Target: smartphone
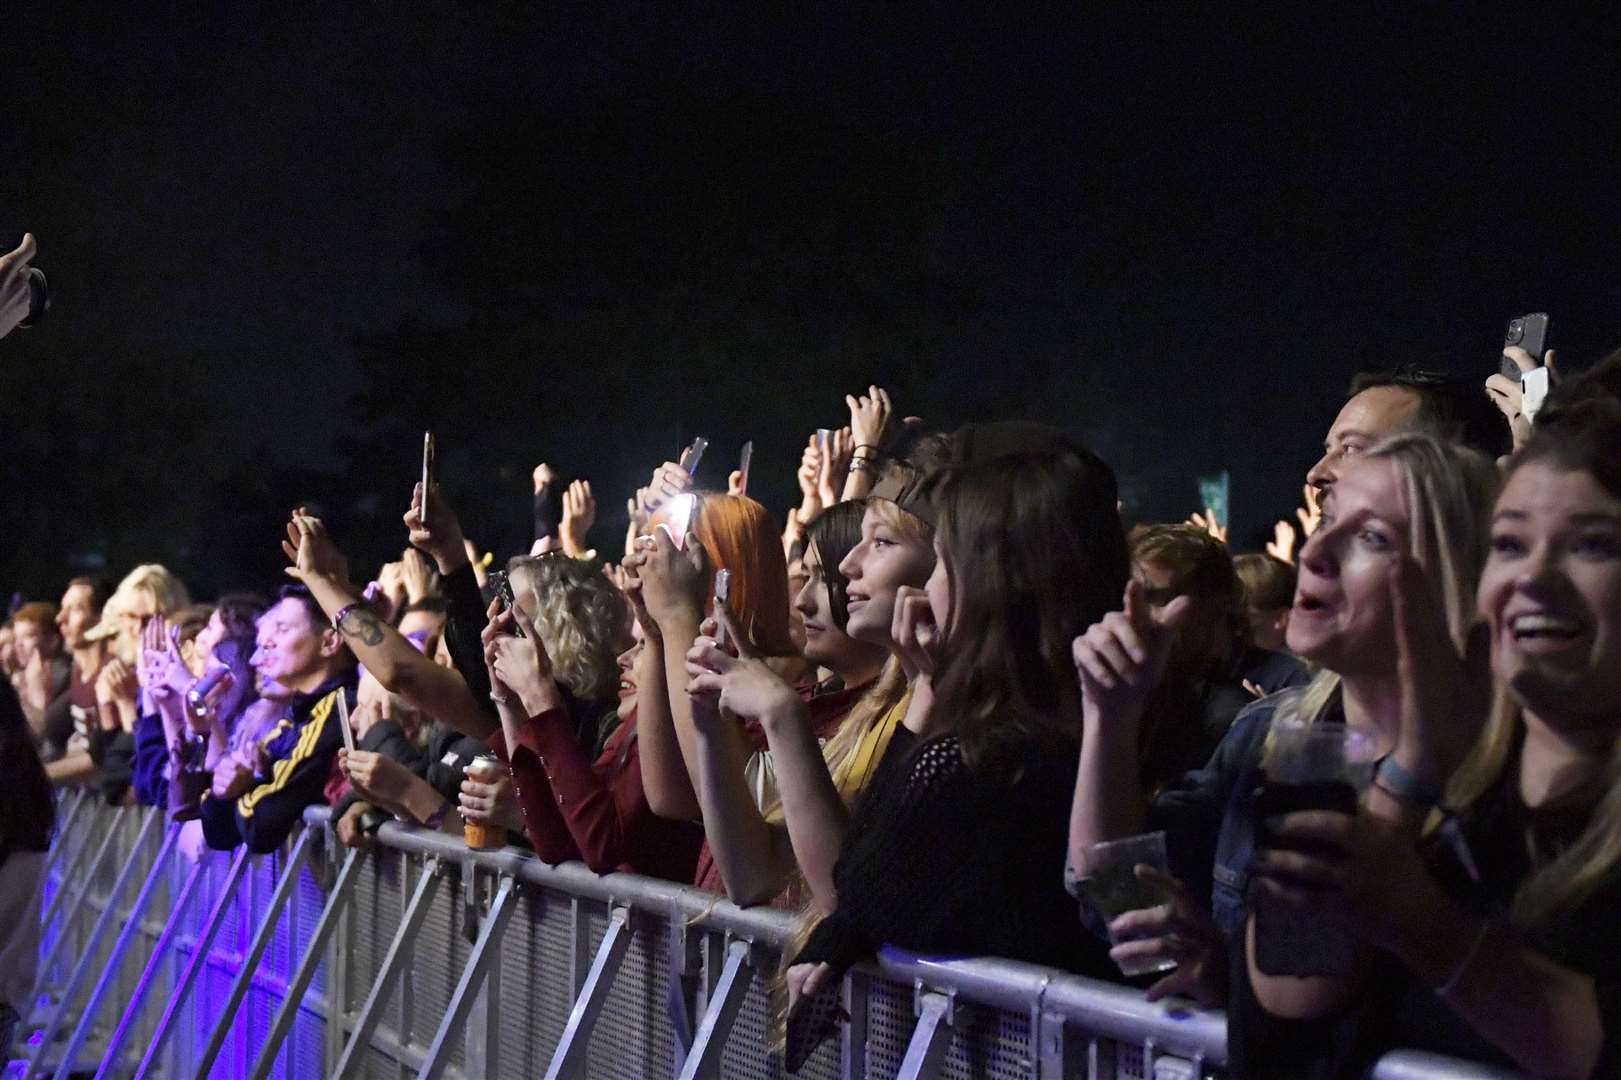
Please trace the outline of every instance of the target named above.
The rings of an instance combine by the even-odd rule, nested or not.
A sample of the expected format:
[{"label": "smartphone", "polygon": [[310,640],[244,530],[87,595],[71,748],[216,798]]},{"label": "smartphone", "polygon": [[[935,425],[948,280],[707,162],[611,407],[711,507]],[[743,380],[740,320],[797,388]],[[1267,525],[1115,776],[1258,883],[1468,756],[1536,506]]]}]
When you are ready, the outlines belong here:
[{"label": "smartphone", "polygon": [[431,430],[424,433],[422,468],[422,491],[420,509],[420,519],[425,525],[429,515],[429,502],[435,467],[435,439]]},{"label": "smartphone", "polygon": [[[510,582],[510,574],[504,570],[490,572],[488,576],[488,583],[492,590],[500,599],[505,610],[512,610],[515,606],[515,598]],[[512,624],[512,630],[517,637],[526,637],[520,625],[514,620]]]},{"label": "smartphone", "polygon": [[[716,572],[714,579],[714,594],[717,605],[729,605],[730,580],[731,573],[728,569],[721,569]],[[716,617],[717,627],[715,635],[715,639],[717,646],[724,650],[727,646],[726,625],[721,619],[717,609]]]},{"label": "smartphone", "polygon": [[37,267],[30,267],[27,274],[30,298],[28,315],[17,325],[21,328],[28,328],[38,325],[51,307],[51,296],[46,276],[42,270]]},{"label": "smartphone", "polygon": [[688,472],[689,476],[695,476],[701,460],[709,442],[705,437],[699,436],[694,441],[683,453],[679,463]]},{"label": "smartphone", "polygon": [[658,528],[665,530],[677,550],[684,550],[685,539],[690,529],[696,501],[695,493],[688,492],[671,499],[663,513],[667,520],[658,524]]},{"label": "smartphone", "polygon": [[356,748],[350,717],[346,691],[342,686],[337,691],[337,706],[344,747],[351,753],[355,752]]},{"label": "smartphone", "polygon": [[827,458],[833,441],[833,429],[817,429],[816,436],[817,448],[824,462]]},{"label": "smartphone", "polygon": [[[1507,324],[1504,341],[1504,347],[1515,346],[1525,349],[1538,364],[1542,363],[1546,348],[1550,323],[1547,313],[1533,313],[1513,318]],[[1518,384],[1523,374],[1513,360],[1506,357],[1501,360],[1500,373]]]},{"label": "smartphone", "polygon": [[739,494],[746,494],[747,492],[753,449],[752,440],[745,443],[740,454],[740,470],[741,477],[739,487]]}]

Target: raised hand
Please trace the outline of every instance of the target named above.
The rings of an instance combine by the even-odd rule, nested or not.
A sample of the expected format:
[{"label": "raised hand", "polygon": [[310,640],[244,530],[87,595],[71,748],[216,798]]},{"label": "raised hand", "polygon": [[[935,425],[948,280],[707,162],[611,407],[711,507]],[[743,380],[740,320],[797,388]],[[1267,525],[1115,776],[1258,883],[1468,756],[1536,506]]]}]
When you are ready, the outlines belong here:
[{"label": "raised hand", "polygon": [[1401,692],[1401,715],[1395,758],[1409,772],[1440,787],[1472,749],[1485,723],[1491,699],[1490,636],[1484,620],[1473,625],[1461,656],[1454,643],[1441,603],[1430,585],[1422,566],[1410,556],[1404,556],[1389,585],[1395,628],[1398,680]]},{"label": "raised hand", "polygon": [[1321,521],[1321,509],[1319,505],[1317,488],[1307,483],[1303,488],[1303,506],[1296,509],[1296,516],[1300,523],[1302,537],[1309,538],[1317,529]]},{"label": "raised hand", "polygon": [[1134,724],[1140,719],[1148,701],[1164,675],[1175,636],[1191,609],[1191,599],[1181,595],[1157,611],[1144,598],[1142,585],[1134,579],[1127,584],[1121,611],[1111,612],[1073,641],[1073,656],[1083,692],[1083,721],[1091,725],[1099,722]]},{"label": "raised hand", "polygon": [[1188,520],[1188,523],[1206,531],[1210,536],[1222,543],[1227,543],[1228,529],[1220,523],[1214,508],[1206,508],[1203,514],[1193,513]]},{"label": "raised hand", "polygon": [[1294,565],[1295,546],[1297,538],[1296,530],[1288,521],[1279,519],[1274,526],[1273,540],[1265,545],[1265,554],[1289,565]]},{"label": "raised hand", "polygon": [[583,557],[587,552],[587,540],[589,532],[596,520],[597,507],[589,480],[575,480],[564,493],[562,501],[562,516],[559,529],[562,548],[565,554],[575,558]]},{"label": "raised hand", "polygon": [[194,680],[169,639],[166,619],[160,615],[149,620],[141,632],[138,680],[155,702],[162,703],[179,700]]},{"label": "raised hand", "polygon": [[806,525],[823,511],[824,506],[820,492],[819,477],[822,470],[822,455],[816,433],[811,433],[796,476],[803,500],[797,514],[801,523]]},{"label": "raised hand", "polygon": [[440,593],[439,575],[424,553],[413,547],[404,551],[400,564],[400,576],[408,604],[416,603],[426,598]]},{"label": "raised hand", "polygon": [[675,462],[665,462],[655,470],[648,486],[639,492],[642,513],[650,516],[666,502],[688,491],[692,485],[692,478],[683,465]]},{"label": "raised hand", "polygon": [[847,395],[846,400],[851,416],[849,429],[852,435],[852,447],[869,447],[875,450],[881,445],[893,416],[893,408],[887,391],[872,384],[864,396]]},{"label": "raised hand", "polygon": [[537,495],[543,492],[555,479],[555,473],[548,463],[543,462],[537,465],[532,472],[533,491]]},{"label": "raised hand", "polygon": [[753,654],[739,633],[726,606],[716,602],[717,623],[725,627],[727,640],[737,650],[738,656],[718,645],[712,633],[698,637],[685,656],[689,676],[688,693],[693,699],[710,698],[715,706],[712,710],[694,709],[694,720],[699,723],[716,717],[753,719],[762,722],[769,717],[786,717],[803,709],[803,702],[793,688]]},{"label": "raised hand", "polygon": [[640,582],[640,597],[646,611],[653,621],[660,622],[685,614],[701,617],[710,584],[705,553],[695,534],[688,533],[683,549],[676,548],[667,529],[655,529],[652,535],[639,540],[638,555],[643,556],[634,571]]},{"label": "raised hand", "polygon": [[287,575],[303,583],[315,578],[347,584],[347,561],[328,535],[323,523],[300,508],[295,511],[287,526],[287,538],[282,541],[282,548],[291,565],[285,568]]},{"label": "raised hand", "polygon": [[823,510],[839,503],[844,480],[849,468],[855,444],[850,427],[834,430],[828,446],[828,453],[819,460],[816,476],[817,495]]},{"label": "raised hand", "polygon": [[[520,607],[503,608],[498,601],[491,604],[490,621],[481,635],[486,663],[492,686],[492,696],[501,706],[520,705],[529,717],[538,716],[563,704],[548,654],[538,632],[525,612]],[[512,633],[514,626],[524,632],[521,638]]]},{"label": "raised hand", "polygon": [[31,287],[28,280],[28,273],[36,248],[34,236],[26,232],[18,247],[0,257],[0,337],[4,336],[29,316],[31,303]]},{"label": "raised hand", "polygon": [[[1485,387],[1488,395],[1503,414],[1511,429],[1516,451],[1530,438],[1532,423],[1522,412],[1522,392],[1520,382],[1495,372],[1485,380]],[[1504,348],[1503,357],[1512,361],[1523,375],[1537,369],[1539,365],[1529,352],[1517,345]],[[1556,353],[1549,349],[1543,359],[1543,365],[1549,369],[1550,383],[1557,379]]]},{"label": "raised hand", "polygon": [[448,575],[466,561],[472,561],[476,569],[477,561],[469,552],[459,519],[443,495],[441,485],[435,482],[431,493],[429,511],[426,521],[422,515],[422,486],[420,481],[413,486],[411,505],[402,518],[409,532],[409,542],[435,560],[441,573]]}]

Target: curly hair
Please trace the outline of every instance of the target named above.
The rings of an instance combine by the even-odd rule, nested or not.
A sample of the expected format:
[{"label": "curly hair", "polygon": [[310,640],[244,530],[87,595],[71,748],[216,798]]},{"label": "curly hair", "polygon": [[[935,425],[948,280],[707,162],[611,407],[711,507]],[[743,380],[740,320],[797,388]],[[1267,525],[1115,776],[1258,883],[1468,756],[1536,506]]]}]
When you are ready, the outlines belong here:
[{"label": "curly hair", "polygon": [[617,657],[629,635],[629,611],[621,594],[593,564],[558,554],[515,557],[507,567],[515,590],[526,589],[533,593],[535,627],[548,654],[557,680],[579,699],[600,702],[612,698],[619,679]]}]

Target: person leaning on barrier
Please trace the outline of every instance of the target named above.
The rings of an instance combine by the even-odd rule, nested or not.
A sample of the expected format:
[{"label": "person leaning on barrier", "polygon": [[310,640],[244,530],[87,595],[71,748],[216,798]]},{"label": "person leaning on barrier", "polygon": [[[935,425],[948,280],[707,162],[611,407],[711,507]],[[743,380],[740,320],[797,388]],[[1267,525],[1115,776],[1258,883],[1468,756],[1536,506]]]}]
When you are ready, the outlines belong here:
[{"label": "person leaning on barrier", "polygon": [[514,560],[511,579],[515,607],[493,603],[484,637],[492,698],[500,713],[512,784],[527,836],[539,857],[549,862],[580,858],[595,873],[623,870],[683,882],[690,882],[702,833],[693,823],[665,819],[654,813],[644,788],[641,730],[635,712],[623,718],[603,742],[597,738],[619,678],[618,649],[629,642],[629,610],[624,598],[597,569],[560,553]]},{"label": "person leaning on barrier", "polygon": [[[1025,426],[974,432],[973,443],[1004,442],[1002,451],[978,450],[977,463],[948,466],[925,483],[938,521],[934,536],[939,559],[924,589],[900,588],[893,619],[903,663],[917,672],[910,709],[849,821],[835,871],[836,905],[787,964],[790,1043],[805,998],[835,992],[844,969],[885,943],[925,952],[991,954],[1100,975],[1109,969],[1103,949],[1075,920],[1052,868],[1064,847],[1070,771],[1076,762],[1081,701],[1068,643],[1087,621],[1100,617],[1129,578],[1129,558],[1118,516],[1115,476],[1094,454],[1054,432]],[[720,672],[697,680],[702,688],[741,698],[756,684],[731,673],[748,666],[716,656]],[[975,453],[959,431],[954,453]]]},{"label": "person leaning on barrier", "polygon": [[269,732],[258,741],[259,765],[251,771],[233,756],[221,760],[241,778],[247,789],[235,799],[209,794],[200,803],[203,834],[211,848],[225,850],[243,844],[255,854],[277,849],[285,840],[306,807],[324,801],[323,791],[342,740],[337,696],[344,693],[352,707],[357,679],[353,655],[304,585],[288,585],[262,620],[267,625],[254,658],[259,671],[293,693]]},{"label": "person leaning on barrier", "polygon": [[15,691],[0,683],[0,762],[4,762],[5,782],[0,785],[0,1055],[10,1051],[14,1029],[22,1014],[34,1006],[29,998],[35,978],[40,950],[40,899],[54,824],[55,801]]}]

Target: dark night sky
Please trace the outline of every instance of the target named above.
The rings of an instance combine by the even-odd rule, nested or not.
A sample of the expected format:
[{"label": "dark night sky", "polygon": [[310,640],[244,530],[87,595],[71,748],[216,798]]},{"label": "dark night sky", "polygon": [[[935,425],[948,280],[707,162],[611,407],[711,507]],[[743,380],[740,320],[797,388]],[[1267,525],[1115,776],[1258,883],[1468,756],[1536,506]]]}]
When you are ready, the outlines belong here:
[{"label": "dark night sky", "polygon": [[[205,17],[38,4],[0,66],[0,241],[32,228],[60,299],[48,327],[0,343],[1,449],[13,531],[0,586],[54,594],[71,560],[164,556],[208,588],[263,576],[275,550],[245,515],[232,546],[177,538],[189,491],[248,472],[271,491],[357,500],[374,485],[409,485],[415,445],[382,464],[354,433],[422,369],[361,364],[357,352],[400,328],[523,324],[544,341],[562,322],[527,279],[508,290],[470,281],[510,264],[481,254],[521,236],[541,275],[616,282],[623,311],[649,310],[645,334],[623,313],[577,331],[570,362],[638,395],[504,400],[512,357],[433,389],[446,401],[489,402],[493,420],[451,466],[473,518],[522,521],[511,473],[561,444],[602,446],[597,465],[575,449],[573,467],[596,478],[605,507],[598,545],[614,545],[617,489],[696,428],[722,448],[754,436],[769,501],[787,504],[796,432],[835,421],[853,377],[817,384],[815,357],[863,349],[845,365],[894,383],[905,407],[943,425],[996,414],[1052,419],[1087,434],[1118,467],[1137,513],[1158,518],[1193,510],[1195,473],[1232,469],[1238,546],[1255,546],[1270,520],[1288,513],[1346,379],[1358,366],[1411,361],[1484,378],[1504,319],[1529,309],[1552,312],[1555,344],[1579,365],[1621,342],[1616,316],[1617,34],[1596,15],[1528,16],[1497,23],[1455,8],[1370,13],[1330,26],[1305,9],[1242,17],[1151,8],[976,13],[852,4],[850,13],[627,4],[231,5]],[[607,189],[646,193],[649,248],[702,253],[658,263],[657,295],[604,254],[576,236],[565,259],[545,241],[569,207],[552,207],[525,231],[482,211],[454,219],[473,186],[452,149],[507,115],[533,115],[612,135],[625,152],[600,158]],[[676,180],[773,171],[801,178],[781,200],[739,207],[747,253],[705,247],[715,202],[683,220]],[[674,295],[689,323],[761,338],[728,394],[653,348]],[[721,157],[657,98],[675,86],[700,112],[751,117],[761,138]],[[803,235],[782,223],[842,214],[861,209],[831,253],[781,240]],[[792,429],[751,430],[746,406],[712,416],[702,404],[773,399]],[[701,283],[741,277],[783,295],[736,306]],[[523,166],[549,176],[573,146],[515,142]],[[845,336],[838,322],[848,282],[860,280],[871,326]],[[895,151],[908,162],[875,183],[868,214],[859,164]],[[691,375],[678,417],[658,414],[657,383]],[[859,175],[803,168],[829,147]],[[142,523],[132,508],[156,502],[181,508]],[[380,491],[386,520],[404,491]],[[431,407],[400,421],[437,423]]]}]

